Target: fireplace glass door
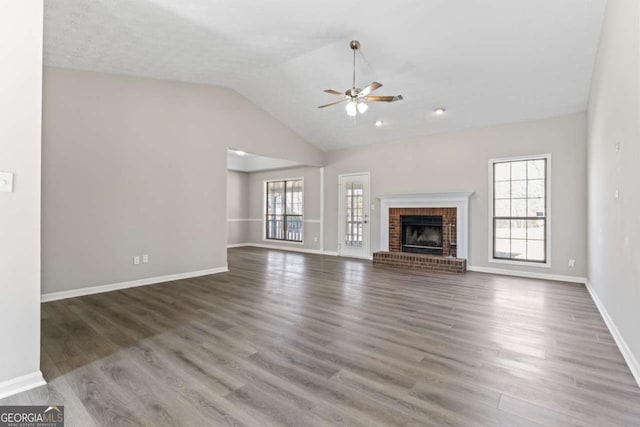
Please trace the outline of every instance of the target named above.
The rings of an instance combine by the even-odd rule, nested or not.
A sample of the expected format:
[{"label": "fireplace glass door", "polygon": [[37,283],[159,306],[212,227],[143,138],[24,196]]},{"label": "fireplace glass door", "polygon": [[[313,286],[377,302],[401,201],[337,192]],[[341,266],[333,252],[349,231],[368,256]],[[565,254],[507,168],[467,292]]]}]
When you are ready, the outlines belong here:
[{"label": "fireplace glass door", "polygon": [[410,216],[401,216],[402,232],[402,251],[415,253],[439,255],[443,255],[443,220],[442,216],[427,216],[414,215]]}]

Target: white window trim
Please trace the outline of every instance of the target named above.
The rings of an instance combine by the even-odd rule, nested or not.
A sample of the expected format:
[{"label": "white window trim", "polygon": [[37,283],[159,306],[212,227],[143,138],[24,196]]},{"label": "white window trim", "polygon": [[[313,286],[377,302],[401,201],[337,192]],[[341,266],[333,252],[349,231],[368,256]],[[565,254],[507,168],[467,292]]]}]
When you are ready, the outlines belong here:
[{"label": "white window trim", "polygon": [[[520,156],[489,159],[488,164],[489,187],[488,198],[488,262],[490,263],[543,268],[551,268],[551,230],[552,226],[551,221],[551,165],[551,152],[545,154]],[[493,198],[494,194],[494,163],[528,160],[534,159],[546,159],[546,222],[546,234],[545,238],[546,250],[546,262],[542,263],[527,261],[496,259],[493,257],[494,251],[494,232],[493,228],[494,208]]]},{"label": "white window trim", "polygon": [[306,189],[304,179],[304,177],[291,177],[289,178],[274,178],[266,180],[263,180],[262,197],[262,214],[262,241],[272,243],[270,244],[293,245],[299,245],[301,246],[305,244],[306,227],[303,226],[302,240],[301,242],[284,240],[268,239],[266,237],[266,206],[267,202],[266,198],[267,184],[271,182],[291,181],[298,180],[303,181],[303,198],[302,203],[303,219],[303,223],[305,222],[306,214],[305,209],[306,205],[305,201],[306,197]]}]

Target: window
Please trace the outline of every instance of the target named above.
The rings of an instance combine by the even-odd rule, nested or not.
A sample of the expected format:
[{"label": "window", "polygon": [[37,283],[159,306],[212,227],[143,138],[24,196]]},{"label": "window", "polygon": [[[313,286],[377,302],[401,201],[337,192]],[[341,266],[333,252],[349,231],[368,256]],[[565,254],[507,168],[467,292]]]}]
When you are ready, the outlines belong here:
[{"label": "window", "polygon": [[266,201],[265,238],[269,240],[275,240],[297,242],[303,242],[303,179],[290,180],[272,181],[266,182]]},{"label": "window", "polygon": [[345,193],[346,198],[345,235],[345,246],[352,248],[361,248],[363,245],[363,222],[365,218],[364,213],[364,184],[356,182],[350,182],[346,184]]},{"label": "window", "polygon": [[518,261],[527,263],[548,265],[548,203],[547,184],[549,155],[530,157],[532,158],[496,160],[491,161],[492,203],[492,210],[493,252],[491,257],[494,262],[507,261]]}]

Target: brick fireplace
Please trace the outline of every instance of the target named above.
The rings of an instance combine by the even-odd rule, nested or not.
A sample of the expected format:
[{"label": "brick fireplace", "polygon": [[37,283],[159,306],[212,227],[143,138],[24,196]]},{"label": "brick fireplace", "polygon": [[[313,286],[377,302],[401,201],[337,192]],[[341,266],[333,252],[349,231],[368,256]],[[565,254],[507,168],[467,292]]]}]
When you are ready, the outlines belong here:
[{"label": "brick fireplace", "polygon": [[440,272],[461,273],[466,271],[468,247],[468,211],[469,199],[472,193],[437,193],[435,194],[400,194],[381,196],[381,250],[373,254],[374,264],[394,266],[402,268]]},{"label": "brick fireplace", "polygon": [[[457,257],[457,212],[456,208],[389,208],[389,252],[404,252],[428,254]],[[416,234],[420,235],[421,230],[419,226],[415,226],[413,230],[408,230],[407,221],[408,218],[414,219],[416,224],[420,224],[419,218],[425,218],[425,224],[424,229],[441,229],[440,242],[441,250],[421,251],[420,248],[409,248],[409,246],[425,246],[425,248],[434,248],[439,247],[438,244],[429,246],[425,245],[413,245],[407,244],[407,234]],[[440,218],[440,225],[434,225],[438,222],[434,218]]]}]

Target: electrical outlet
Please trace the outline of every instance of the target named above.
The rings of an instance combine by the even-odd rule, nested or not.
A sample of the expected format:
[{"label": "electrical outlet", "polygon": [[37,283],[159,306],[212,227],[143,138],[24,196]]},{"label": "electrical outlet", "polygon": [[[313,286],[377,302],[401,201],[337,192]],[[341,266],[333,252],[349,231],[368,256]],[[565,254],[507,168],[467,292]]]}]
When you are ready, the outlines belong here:
[{"label": "electrical outlet", "polygon": [[139,265],[140,263],[140,256],[137,256],[137,255],[133,257],[133,261],[134,265]]},{"label": "electrical outlet", "polygon": [[575,261],[574,259],[570,259],[568,262],[568,267],[573,268],[575,267]]},{"label": "electrical outlet", "polygon": [[615,191],[615,197],[617,200],[620,196],[620,191],[621,190],[617,189]]},{"label": "electrical outlet", "polygon": [[318,243],[316,242],[318,242],[318,237],[314,237],[314,242]]},{"label": "electrical outlet", "polygon": [[146,263],[145,264],[149,262],[149,256],[148,254],[144,254],[142,257],[142,263]]},{"label": "electrical outlet", "polygon": [[616,144],[615,146],[615,150],[616,152],[620,152],[621,149],[620,144]]}]

